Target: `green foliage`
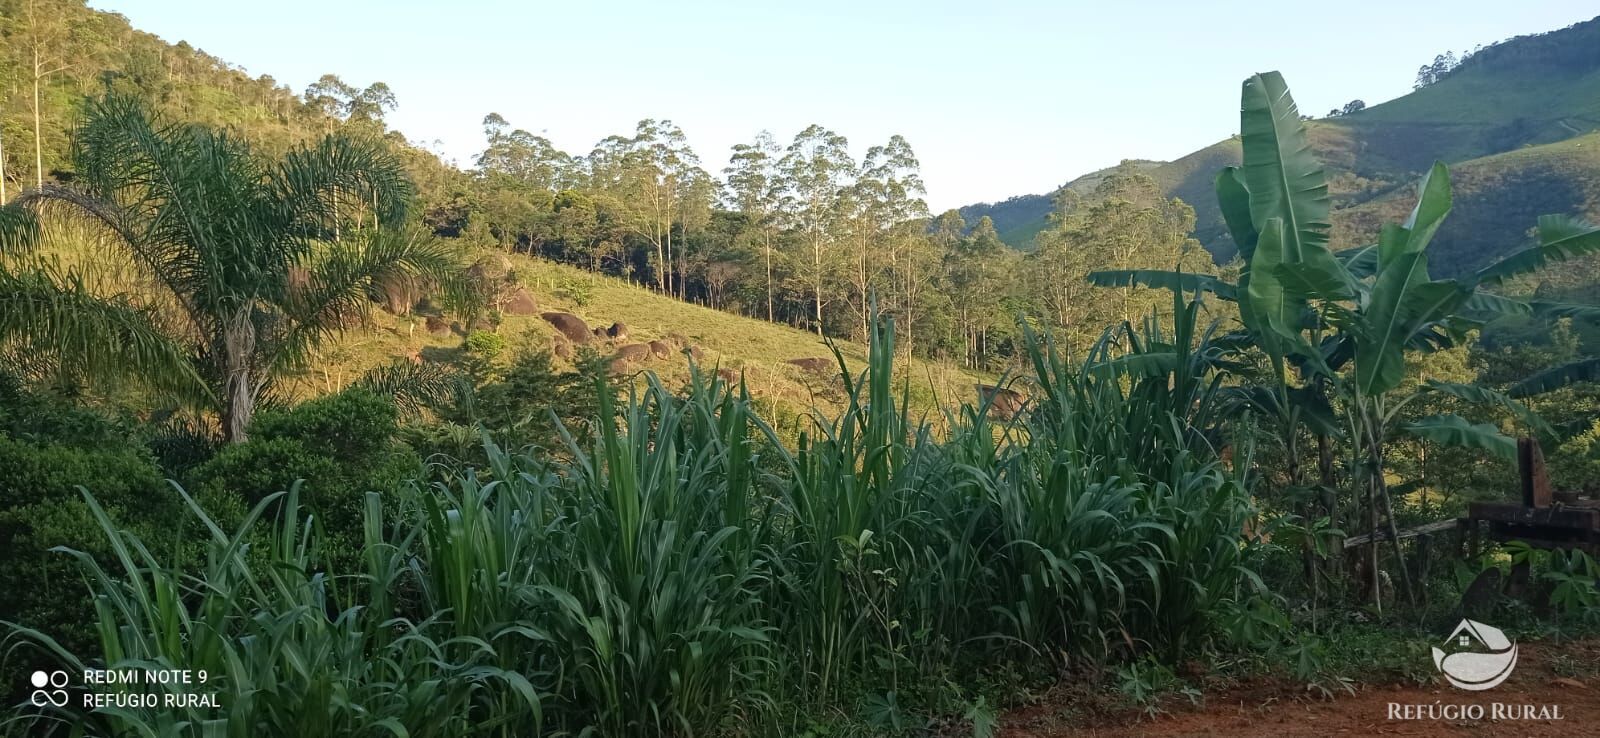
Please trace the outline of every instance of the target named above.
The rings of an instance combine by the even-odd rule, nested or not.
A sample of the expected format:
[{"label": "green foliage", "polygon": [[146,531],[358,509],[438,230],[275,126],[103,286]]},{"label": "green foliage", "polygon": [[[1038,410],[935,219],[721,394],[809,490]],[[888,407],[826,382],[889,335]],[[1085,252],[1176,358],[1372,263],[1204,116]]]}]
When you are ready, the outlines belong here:
[{"label": "green foliage", "polygon": [[474,355],[486,360],[493,360],[503,353],[507,345],[505,338],[496,332],[483,330],[475,330],[467,334],[464,342],[466,349]]},{"label": "green foliage", "polygon": [[[98,636],[110,661],[208,668],[231,726],[288,725],[301,734],[350,733],[396,724],[412,735],[515,734],[544,730],[624,735],[751,730],[796,733],[810,720],[774,705],[838,704],[872,683],[862,720],[887,727],[923,725],[933,712],[966,713],[981,735],[994,721],[968,694],[923,686],[957,664],[1050,667],[1061,652],[1095,663],[1147,656],[1166,662],[1205,646],[1246,560],[1238,542],[1249,499],[1216,465],[1201,434],[1223,354],[1194,329],[1198,307],[1179,301],[1177,331],[1147,327],[1106,336],[1089,364],[1068,365],[1043,343],[1033,345],[1045,398],[1025,428],[997,429],[968,407],[944,440],[911,420],[894,392],[890,333],[878,331],[866,373],[839,377],[849,404],[838,419],[817,418],[793,452],[753,415],[746,391],[697,374],[681,398],[653,379],[618,407],[600,379],[589,388],[599,407],[588,434],[565,434],[563,454],[513,455],[487,444],[484,472],[463,469],[430,486],[399,484],[360,497],[350,477],[383,453],[394,410],[369,392],[354,390],[260,417],[252,440],[228,447],[194,472],[195,485],[249,494],[255,510],[227,527],[194,504],[192,518],[213,531],[203,567],[163,558],[88,502],[116,560],[107,567],[82,559],[92,590],[112,606],[99,610]],[[552,388],[547,358],[529,354],[506,377],[504,405],[536,400]],[[362,500],[357,523],[324,510],[324,525],[305,525],[301,497],[328,499],[340,486]],[[114,732],[159,719],[156,710],[85,715],[69,707],[57,716],[90,729]],[[1124,373],[1109,357],[1120,350],[1171,354],[1167,372]],[[84,658],[26,629],[20,633],[77,669]],[[264,473],[299,467],[330,476],[297,485]],[[169,597],[190,574],[207,583],[187,598]],[[308,655],[298,666],[272,655],[283,651]]]},{"label": "green foliage", "polygon": [[593,280],[575,277],[567,277],[562,279],[558,289],[558,293],[580,307],[586,306],[592,301],[594,293]]},{"label": "green foliage", "polygon": [[333,537],[345,545],[355,545],[364,493],[389,490],[417,474],[421,463],[412,451],[396,443],[396,411],[393,402],[364,389],[356,388],[303,403],[290,408],[264,411],[255,421],[250,441],[229,445],[189,472],[186,485],[204,500],[238,500],[230,509],[211,511],[231,527],[246,510],[304,480],[300,494],[306,505],[320,515]]},{"label": "green foliage", "polygon": [[[28,306],[22,326],[0,326],[0,339],[41,347],[65,363],[86,342],[112,334],[112,353],[137,358],[127,369],[145,372],[155,385],[174,383],[163,376],[204,378],[207,382],[178,398],[219,412],[227,439],[242,440],[263,392],[287,370],[304,366],[311,350],[367,311],[371,298],[417,280],[436,282],[448,303],[465,302],[453,249],[401,228],[413,191],[396,156],[366,138],[330,136],[277,158],[261,157],[247,141],[216,129],[189,126],[154,117],[138,99],[111,95],[91,101],[74,138],[72,182],[33,189],[7,204],[0,240],[11,252],[36,247],[38,230],[30,225],[45,205],[106,229],[138,274],[163,292],[146,298],[143,311],[85,294],[75,279],[62,285],[35,267],[23,267],[17,276],[0,267],[0,299]],[[164,311],[188,332],[163,332],[154,316]],[[177,356],[178,370],[157,373],[156,358]],[[62,304],[87,303],[92,309],[62,311]]]},{"label": "green foliage", "polygon": [[563,375],[555,370],[551,355],[545,351],[525,350],[517,355],[500,379],[478,389],[475,404],[476,417],[484,427],[490,429],[505,443],[513,440],[535,442],[547,447],[555,447],[557,439],[556,424],[558,418],[590,413],[584,412],[594,404],[586,400],[580,408],[569,409],[565,402],[578,394],[586,398],[593,395],[593,386],[577,373]]},{"label": "green foliage", "polygon": [[[81,652],[89,652],[96,642],[89,621],[94,607],[81,586],[80,568],[67,558],[49,550],[58,546],[76,547],[103,561],[111,553],[81,496],[80,488],[94,490],[118,524],[142,532],[154,549],[179,557],[189,555],[180,530],[171,526],[178,500],[161,478],[154,459],[127,426],[71,402],[22,388],[13,377],[0,373],[0,560],[7,562],[0,574],[0,621],[51,627],[61,640]],[[0,695],[24,698],[14,692],[23,682],[32,653],[0,654]]]}]

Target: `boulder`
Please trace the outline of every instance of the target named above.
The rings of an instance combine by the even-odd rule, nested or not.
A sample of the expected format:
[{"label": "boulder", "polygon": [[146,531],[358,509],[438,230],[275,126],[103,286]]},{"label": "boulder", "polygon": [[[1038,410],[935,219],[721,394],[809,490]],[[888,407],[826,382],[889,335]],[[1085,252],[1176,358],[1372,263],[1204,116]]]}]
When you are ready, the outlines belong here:
[{"label": "boulder", "polygon": [[536,301],[524,288],[518,287],[505,303],[502,312],[509,315],[522,316],[535,315],[538,311],[538,306]]},{"label": "boulder", "polygon": [[980,402],[989,402],[988,411],[989,415],[1001,420],[1011,420],[1022,408],[1026,400],[1022,394],[1012,389],[983,384],[975,384]]},{"label": "boulder", "polygon": [[831,357],[810,357],[789,360],[785,363],[798,367],[805,372],[817,374],[830,374],[837,369],[837,362]]},{"label": "boulder", "polygon": [[613,356],[608,366],[614,372],[621,371],[634,364],[649,360],[652,355],[651,347],[646,344],[630,344],[619,347]]},{"label": "boulder", "polygon": [[421,287],[411,274],[399,273],[386,276],[377,283],[373,298],[386,311],[392,314],[401,316],[409,314],[416,303],[423,298]]},{"label": "boulder", "polygon": [[629,337],[627,325],[621,322],[614,322],[606,331],[607,336],[615,340],[625,340]]},{"label": "boulder", "polygon": [[541,314],[541,317],[552,325],[566,338],[577,345],[586,343],[593,337],[586,323],[576,316],[569,313],[557,312],[546,312]]}]

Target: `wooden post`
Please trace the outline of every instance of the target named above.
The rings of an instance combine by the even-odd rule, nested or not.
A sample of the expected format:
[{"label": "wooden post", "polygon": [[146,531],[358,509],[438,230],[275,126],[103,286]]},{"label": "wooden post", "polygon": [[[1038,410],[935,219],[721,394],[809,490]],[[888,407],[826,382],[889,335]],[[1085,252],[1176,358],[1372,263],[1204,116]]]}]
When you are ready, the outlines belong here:
[{"label": "wooden post", "polygon": [[1540,508],[1549,507],[1552,503],[1552,492],[1542,453],[1538,441],[1530,437],[1523,437],[1518,439],[1519,473],[1521,481],[1523,506],[1531,508]]}]

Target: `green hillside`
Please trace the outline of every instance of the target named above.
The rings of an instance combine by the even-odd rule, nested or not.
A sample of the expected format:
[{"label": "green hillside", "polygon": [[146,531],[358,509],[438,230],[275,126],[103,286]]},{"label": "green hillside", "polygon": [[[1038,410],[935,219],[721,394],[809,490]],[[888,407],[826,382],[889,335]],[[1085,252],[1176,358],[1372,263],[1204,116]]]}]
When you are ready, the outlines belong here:
[{"label": "green hillside", "polygon": [[[1438,274],[1458,274],[1484,266],[1495,256],[1524,243],[1538,216],[1550,212],[1582,213],[1592,217],[1600,213],[1600,130],[1551,144],[1540,145],[1462,162],[1450,168],[1455,201],[1450,217],[1437,233],[1439,252],[1434,255],[1432,266]],[[1346,245],[1373,241],[1383,222],[1401,222],[1416,200],[1410,187],[1399,187],[1367,202],[1335,212],[1333,241]]]},{"label": "green hillside", "polygon": [[[854,373],[865,367],[867,347],[850,341],[824,342],[813,333],[679,301],[621,279],[595,275],[584,270],[526,256],[486,250],[476,256],[503,260],[514,280],[534,298],[540,311],[570,312],[594,328],[624,323],[628,329],[627,339],[596,339],[588,345],[608,357],[626,345],[676,339],[681,347],[697,347],[702,371],[724,370],[742,378],[760,406],[772,414],[768,420],[797,417],[816,407],[828,412],[837,404],[837,378],[831,373],[808,371],[787,362],[794,359],[826,357],[831,366],[833,347],[837,347]],[[316,368],[299,376],[298,393],[308,397],[336,390],[360,378],[363,373],[403,355],[448,364],[464,359],[462,332],[458,324],[449,332],[429,333],[424,315],[396,315],[374,308],[366,325],[347,332],[319,356]],[[974,385],[985,377],[950,364],[913,359],[896,365],[916,409],[936,421],[939,408],[974,399]],[[538,315],[506,315],[496,331],[507,339],[506,361],[520,348],[553,349],[559,340],[556,329]],[[622,374],[653,372],[675,387],[688,379],[689,361],[676,350],[668,359],[653,358],[618,369]]]},{"label": "green hillside", "polygon": [[[1557,31],[1512,39],[1477,52],[1437,82],[1399,98],[1350,115],[1316,121],[1309,126],[1311,142],[1328,169],[1337,207],[1352,208],[1405,196],[1414,178],[1435,160],[1471,166],[1467,178],[1481,189],[1468,200],[1458,200],[1451,237],[1436,257],[1446,273],[1481,263],[1484,257],[1512,245],[1503,231],[1521,229],[1532,222],[1524,210],[1595,212],[1598,204],[1586,194],[1600,178],[1600,163],[1577,152],[1583,147],[1543,149],[1600,129],[1600,17]],[[1221,223],[1212,192],[1212,179],[1221,167],[1240,163],[1238,140],[1224,140],[1173,161],[1145,168],[1171,194],[1196,208],[1196,236],[1221,261],[1235,252]],[[1030,195],[962,209],[969,222],[988,213],[1007,243],[1024,249],[1045,225],[1053,196]],[[1355,237],[1369,217],[1359,212],[1335,218],[1352,224],[1339,232]],[[1102,172],[1095,172],[1068,183],[1065,188],[1092,187]],[[1500,190],[1513,186],[1525,188],[1512,194]]]}]

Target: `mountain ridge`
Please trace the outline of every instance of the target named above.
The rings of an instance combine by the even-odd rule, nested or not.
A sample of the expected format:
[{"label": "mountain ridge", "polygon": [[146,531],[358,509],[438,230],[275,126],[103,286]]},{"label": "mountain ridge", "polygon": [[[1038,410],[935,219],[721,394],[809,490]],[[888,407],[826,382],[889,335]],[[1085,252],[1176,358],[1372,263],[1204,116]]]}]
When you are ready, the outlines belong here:
[{"label": "mountain ridge", "polygon": [[[1330,190],[1335,197],[1336,246],[1340,235],[1355,236],[1364,232],[1360,227],[1339,228],[1342,211],[1409,191],[1412,182],[1436,159],[1455,167],[1518,151],[1553,145],[1600,130],[1600,16],[1555,31],[1516,37],[1478,51],[1437,81],[1398,98],[1348,115],[1307,121],[1308,137],[1328,171]],[[1236,137],[1225,139],[1175,159],[1142,167],[1166,192],[1196,208],[1195,235],[1220,262],[1231,258],[1235,252],[1216,207],[1211,181],[1220,168],[1239,163],[1240,147]],[[1098,170],[1072,180],[1051,193],[1016,196],[998,203],[969,205],[959,210],[969,222],[990,215],[1002,239],[1015,248],[1030,249],[1032,238],[1045,227],[1055,194],[1064,189],[1083,191],[1108,170]],[[1578,213],[1600,215],[1600,204],[1589,193],[1600,188],[1600,163],[1591,169],[1586,164],[1545,183],[1548,187],[1569,192],[1552,199],[1546,210],[1555,211],[1576,203]],[[1485,243],[1472,242],[1444,254],[1452,268],[1468,269],[1494,253]],[[1495,207],[1482,218],[1505,221]]]}]

